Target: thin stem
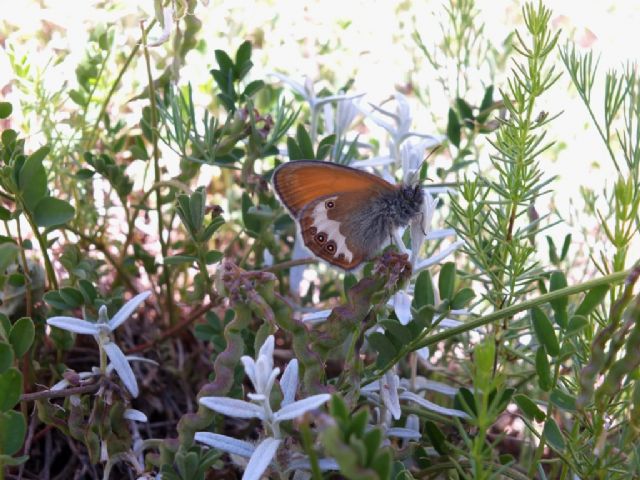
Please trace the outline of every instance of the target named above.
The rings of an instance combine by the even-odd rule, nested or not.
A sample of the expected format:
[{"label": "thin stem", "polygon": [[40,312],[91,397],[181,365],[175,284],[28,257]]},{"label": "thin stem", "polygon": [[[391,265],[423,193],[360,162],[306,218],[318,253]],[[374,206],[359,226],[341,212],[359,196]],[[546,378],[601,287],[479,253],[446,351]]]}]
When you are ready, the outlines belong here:
[{"label": "thin stem", "polygon": [[[159,162],[159,156],[157,122],[158,116],[156,101],[156,94],[152,75],[151,71],[150,58],[147,46],[146,32],[144,28],[144,24],[141,22],[142,39],[144,55],[148,79],[148,93],[150,100],[150,117],[153,148],[153,161],[155,179],[155,183],[161,182],[161,174]],[[175,313],[174,308],[173,289],[169,269],[167,265],[163,265],[162,279],[165,286],[167,306],[169,317],[169,323],[173,326]],[[162,196],[160,190],[156,189],[156,205],[158,229],[158,235],[163,258],[167,258],[168,248],[167,243],[163,237],[164,229],[162,213]]]},{"label": "thin stem", "polygon": [[598,286],[616,284],[623,282],[632,270],[626,270],[584,282],[580,284],[552,291],[533,299],[509,306],[485,316],[466,322],[462,325],[448,329],[442,332],[431,335],[426,334],[409,343],[405,348],[398,352],[384,368],[377,371],[363,381],[363,386],[373,382],[381,377],[385,372],[399,361],[408,353],[437,343],[499,320],[511,317],[518,313],[552,301],[589,290]]}]

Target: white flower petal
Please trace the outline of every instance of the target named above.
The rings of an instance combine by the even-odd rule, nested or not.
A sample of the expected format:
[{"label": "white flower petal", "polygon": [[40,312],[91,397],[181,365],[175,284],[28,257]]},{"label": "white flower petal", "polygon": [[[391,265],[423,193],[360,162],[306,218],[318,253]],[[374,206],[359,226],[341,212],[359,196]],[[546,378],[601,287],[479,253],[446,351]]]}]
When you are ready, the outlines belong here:
[{"label": "white flower petal", "polygon": [[455,235],[455,230],[450,228],[446,229],[442,229],[429,231],[427,234],[426,240],[433,240],[440,239]]},{"label": "white flower petal", "polygon": [[151,291],[147,291],[139,294],[134,297],[125,304],[111,319],[108,324],[111,331],[115,330],[118,326],[125,322],[138,307],[151,295]]},{"label": "white flower petal", "polygon": [[204,397],[199,400],[199,403],[212,410],[222,414],[239,418],[257,418],[264,419],[264,411],[262,407],[246,401],[242,400],[225,397]]},{"label": "white flower petal", "polygon": [[398,394],[399,378],[392,370],[388,370],[385,374],[379,381],[380,385],[380,395],[383,402],[394,419],[398,420],[401,416],[401,409]]},{"label": "white flower petal", "polygon": [[268,74],[277,78],[281,81],[289,86],[293,90],[300,95],[304,97],[308,101],[309,99],[305,87],[301,84],[282,74],[275,72]]},{"label": "white flower petal", "polygon": [[428,258],[418,262],[413,272],[416,273],[438,263],[449,255],[454,251],[461,247],[465,243],[462,241],[457,241],[439,253]]},{"label": "white flower petal", "polygon": [[405,439],[414,439],[416,440],[421,438],[421,434],[415,430],[401,427],[392,427],[387,429],[386,433],[388,436],[392,436]]},{"label": "white flower petal", "polygon": [[165,42],[169,39],[173,22],[173,9],[169,7],[165,7],[163,13],[163,21],[164,25],[161,33],[156,37],[148,39],[148,46],[153,47],[158,46]]},{"label": "white flower petal", "polygon": [[430,352],[428,347],[424,347],[417,350],[416,349],[416,353],[422,360],[427,361],[428,361],[430,356]]},{"label": "white flower petal", "polygon": [[395,314],[402,325],[406,325],[410,322],[412,318],[411,305],[412,301],[412,297],[405,292],[407,291],[401,290],[393,295],[392,300]]},{"label": "white flower petal", "polygon": [[259,480],[271,462],[280,444],[280,440],[269,437],[267,437],[256,447],[245,470],[242,480]]},{"label": "white flower petal", "polygon": [[436,404],[428,400],[423,398],[416,394],[412,392],[405,391],[400,395],[400,399],[404,400],[408,400],[413,402],[427,409],[443,415],[456,417],[463,418],[470,418],[466,412],[460,410],[443,407]]},{"label": "white flower petal", "polygon": [[274,415],[274,421],[279,422],[296,418],[311,410],[317,408],[328,401],[332,397],[328,394],[318,394],[304,399],[293,402],[283,407],[277,412]]},{"label": "white flower petal", "polygon": [[258,389],[258,384],[256,375],[255,362],[251,357],[247,356],[242,356],[241,361],[244,367],[245,373],[249,378],[253,385],[256,390]]},{"label": "white flower petal", "polygon": [[47,324],[49,325],[75,333],[97,335],[100,330],[98,325],[79,318],[62,316],[57,316],[47,319]]},{"label": "white flower petal", "polygon": [[[309,459],[306,456],[302,458],[298,458],[291,460],[287,466],[287,471],[296,471],[297,474],[299,470],[310,470],[311,468]],[[339,471],[339,466],[335,460],[331,458],[322,458],[318,460],[318,464],[321,471]]]},{"label": "white flower petal", "polygon": [[139,393],[137,382],[133,371],[121,349],[114,342],[109,342],[102,345],[110,361],[121,380],[124,385],[131,394],[133,398],[137,397]]},{"label": "white flower petal", "polygon": [[268,370],[272,370],[273,354],[274,350],[275,340],[273,335],[269,335],[261,347],[259,351],[259,358],[264,357],[271,362],[271,366]]},{"label": "white flower petal", "polygon": [[291,403],[295,400],[295,396],[298,386],[298,374],[299,376],[298,360],[295,358],[289,362],[280,380],[280,385],[283,395],[283,399],[281,405],[283,407]]},{"label": "white flower petal", "polygon": [[[137,361],[150,364],[157,366],[158,362],[154,361],[154,360],[139,356],[133,355],[127,355],[125,357],[128,362],[135,361]],[[111,362],[107,367],[106,369],[106,373],[109,374],[114,370],[114,366]]]},{"label": "white flower petal", "polygon": [[207,432],[196,432],[194,438],[197,441],[209,446],[229,453],[234,454],[248,458],[252,455],[255,450],[254,445],[249,442],[240,440],[224,435]]},{"label": "white flower petal", "polygon": [[328,309],[326,310],[322,310],[303,314],[302,321],[305,323],[313,324],[320,323],[328,318],[332,310]]},{"label": "white flower petal", "polygon": [[380,156],[376,157],[372,157],[368,159],[364,160],[358,160],[351,162],[349,166],[356,168],[361,168],[390,165],[394,163],[394,161],[391,157],[387,156]]},{"label": "white flower petal", "polygon": [[146,423],[148,420],[147,416],[142,412],[138,410],[134,409],[126,409],[123,415],[125,419],[133,421]]}]

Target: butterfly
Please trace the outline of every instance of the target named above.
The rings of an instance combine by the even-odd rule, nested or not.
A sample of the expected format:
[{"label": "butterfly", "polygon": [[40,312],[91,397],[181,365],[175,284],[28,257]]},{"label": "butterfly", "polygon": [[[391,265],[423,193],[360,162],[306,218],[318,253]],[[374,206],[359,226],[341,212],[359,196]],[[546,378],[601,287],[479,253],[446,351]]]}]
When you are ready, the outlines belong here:
[{"label": "butterfly", "polygon": [[417,219],[422,213],[424,194],[421,185],[400,184],[394,185],[371,173],[346,166],[324,161],[298,160],[283,164],[276,168],[273,175],[274,188],[281,202],[295,219],[306,247],[319,258],[345,270],[355,269],[379,250],[392,236],[395,229],[406,226]]}]

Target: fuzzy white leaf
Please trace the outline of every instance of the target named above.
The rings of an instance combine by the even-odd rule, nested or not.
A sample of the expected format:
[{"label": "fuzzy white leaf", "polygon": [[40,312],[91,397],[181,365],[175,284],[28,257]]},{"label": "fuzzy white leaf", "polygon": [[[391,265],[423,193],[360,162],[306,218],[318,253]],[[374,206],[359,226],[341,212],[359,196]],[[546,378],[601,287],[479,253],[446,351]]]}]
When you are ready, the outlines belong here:
[{"label": "fuzzy white leaf", "polygon": [[380,395],[383,402],[394,419],[398,420],[401,416],[401,411],[398,394],[399,378],[393,371],[387,371],[384,376],[380,380]]},{"label": "fuzzy white leaf", "polygon": [[125,304],[111,319],[108,324],[111,331],[115,330],[118,326],[125,322],[140,305],[151,295],[151,291],[147,291],[139,294],[134,297]]},{"label": "fuzzy white leaf", "polygon": [[330,394],[318,394],[307,398],[290,403],[282,408],[274,414],[274,421],[279,422],[296,418],[311,410],[317,408],[328,401],[330,398]]},{"label": "fuzzy white leaf", "polygon": [[199,400],[199,403],[212,410],[222,414],[239,418],[257,418],[264,419],[264,411],[262,407],[246,401],[224,397],[204,397]]},{"label": "fuzzy white leaf", "polygon": [[207,432],[196,432],[194,438],[196,441],[217,449],[233,454],[249,458],[255,450],[254,445],[248,442],[240,440],[224,435]]},{"label": "fuzzy white leaf", "polygon": [[280,440],[269,437],[267,437],[257,446],[250,459],[243,476],[241,480],[259,480],[271,462],[279,446]]},{"label": "fuzzy white leaf", "polygon": [[133,371],[121,349],[115,344],[115,343],[109,342],[102,345],[110,361],[121,380],[124,385],[131,394],[133,398],[137,397],[139,393],[137,382]]},{"label": "fuzzy white leaf", "polygon": [[417,263],[417,264],[414,270],[414,274],[438,263],[448,256],[453,252],[462,246],[465,243],[462,241],[457,241],[448,247],[437,254],[434,255]]},{"label": "fuzzy white leaf", "polygon": [[49,325],[75,333],[96,335],[99,333],[100,329],[98,325],[79,318],[62,316],[58,316],[47,319],[47,324]]}]

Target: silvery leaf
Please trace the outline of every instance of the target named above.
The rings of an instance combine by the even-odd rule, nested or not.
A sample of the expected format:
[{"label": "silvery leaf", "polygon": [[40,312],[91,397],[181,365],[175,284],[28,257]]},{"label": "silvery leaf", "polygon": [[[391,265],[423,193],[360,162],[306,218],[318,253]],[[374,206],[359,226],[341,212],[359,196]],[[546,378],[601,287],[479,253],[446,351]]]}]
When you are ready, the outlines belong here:
[{"label": "silvery leaf", "polygon": [[139,294],[134,297],[125,304],[111,319],[108,324],[111,331],[115,330],[118,326],[125,322],[138,307],[151,295],[151,291],[147,291]]},{"label": "silvery leaf", "polygon": [[271,462],[280,444],[280,440],[269,437],[267,437],[257,446],[250,459],[243,476],[241,480],[259,480]]},{"label": "silvery leaf", "polygon": [[265,416],[263,408],[252,403],[242,400],[225,397],[204,397],[199,400],[199,403],[212,410],[222,414],[239,418],[257,418],[264,419]]},{"label": "silvery leaf", "polygon": [[299,417],[308,411],[319,407],[330,399],[330,394],[318,394],[304,399],[293,402],[283,407],[277,412],[274,415],[274,421],[279,422]]},{"label": "silvery leaf", "polygon": [[133,398],[137,397],[139,393],[137,382],[133,371],[121,349],[114,342],[109,342],[102,345],[110,361],[121,380],[124,385],[131,394]]},{"label": "silvery leaf", "polygon": [[254,445],[248,442],[240,440],[224,435],[207,432],[196,432],[194,438],[196,441],[217,449],[233,454],[249,458],[255,450]]},{"label": "silvery leaf", "polygon": [[401,411],[398,394],[399,378],[392,370],[386,372],[384,376],[379,380],[380,386],[380,395],[383,402],[395,420],[399,419],[401,416]]},{"label": "silvery leaf", "polygon": [[75,333],[97,335],[100,330],[98,325],[79,318],[62,316],[57,316],[47,319],[47,324],[62,329]]},{"label": "silvery leaf", "polygon": [[251,357],[247,356],[242,356],[241,361],[244,367],[245,373],[249,378],[254,387],[254,389],[258,389],[258,384],[256,376],[255,361]]},{"label": "silvery leaf", "polygon": [[326,310],[322,310],[303,314],[302,319],[303,323],[313,324],[320,323],[328,318],[332,310],[328,309]]}]

